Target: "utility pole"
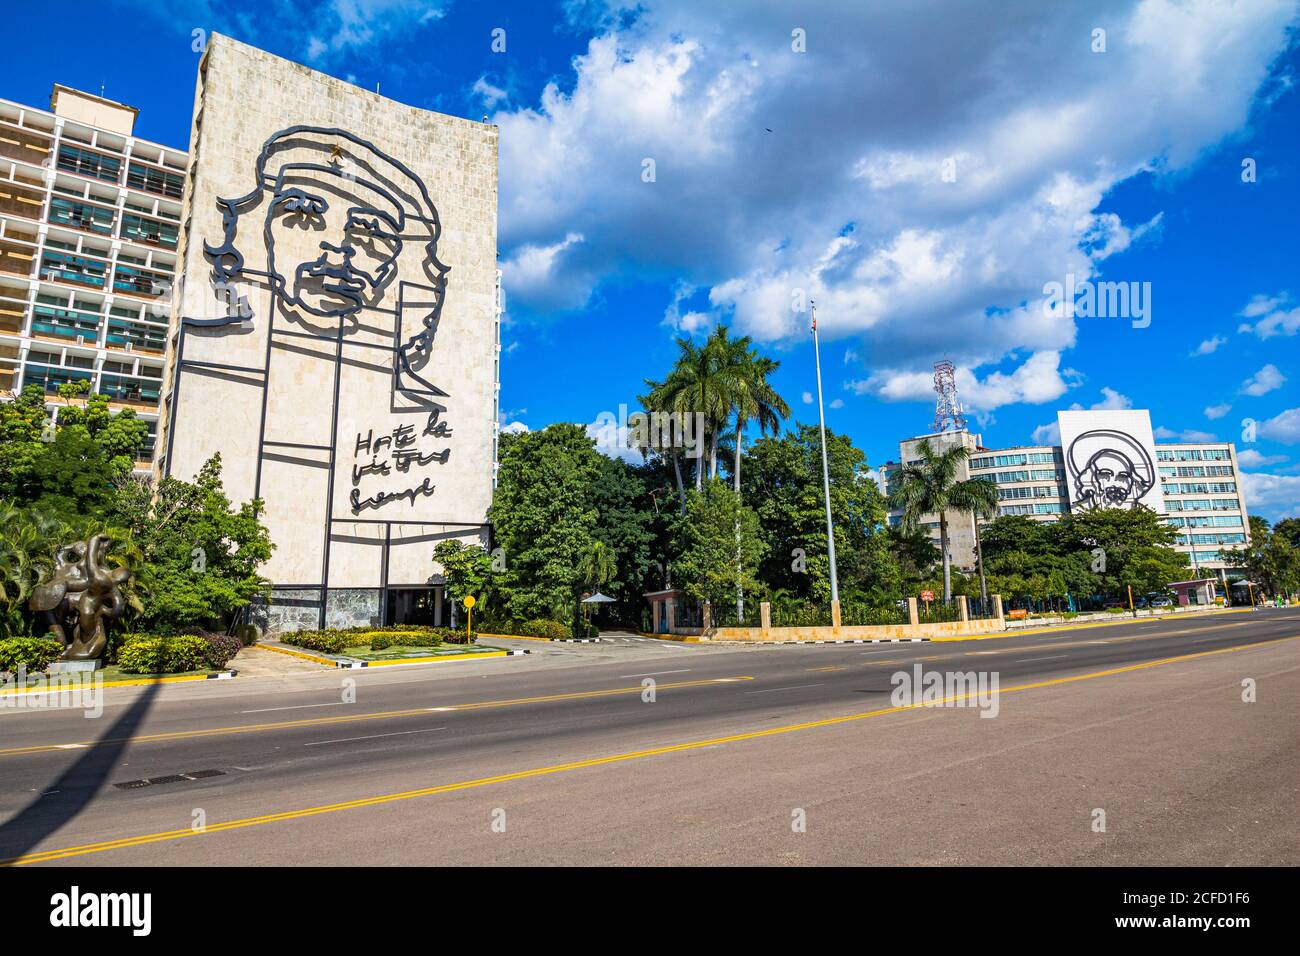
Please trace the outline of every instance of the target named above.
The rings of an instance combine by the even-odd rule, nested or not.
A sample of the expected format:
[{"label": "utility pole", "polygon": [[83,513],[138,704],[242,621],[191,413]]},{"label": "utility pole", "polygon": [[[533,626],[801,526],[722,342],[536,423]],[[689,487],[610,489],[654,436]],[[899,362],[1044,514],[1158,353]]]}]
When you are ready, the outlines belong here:
[{"label": "utility pole", "polygon": [[811,304],[812,330],[814,342],[817,389],[823,469],[823,483],[826,514],[831,595],[831,600],[834,605],[839,601],[834,537],[831,508],[829,496],[829,472],[820,366],[819,343],[817,330],[815,301]]}]

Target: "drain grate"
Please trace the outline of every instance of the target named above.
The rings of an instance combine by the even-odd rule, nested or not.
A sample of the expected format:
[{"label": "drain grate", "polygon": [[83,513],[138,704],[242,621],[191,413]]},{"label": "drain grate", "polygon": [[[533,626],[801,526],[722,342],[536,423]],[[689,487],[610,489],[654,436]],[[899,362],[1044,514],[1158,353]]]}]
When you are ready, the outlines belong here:
[{"label": "drain grate", "polygon": [[208,769],[179,774],[174,774],[116,783],[112,785],[119,790],[132,790],[150,786],[202,779],[225,775],[225,771],[213,769]]}]

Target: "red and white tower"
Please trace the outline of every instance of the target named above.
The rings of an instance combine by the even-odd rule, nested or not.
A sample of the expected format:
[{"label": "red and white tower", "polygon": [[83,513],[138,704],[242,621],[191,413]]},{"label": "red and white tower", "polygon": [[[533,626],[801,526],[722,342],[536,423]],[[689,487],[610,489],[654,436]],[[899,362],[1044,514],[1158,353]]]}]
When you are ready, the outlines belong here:
[{"label": "red and white tower", "polygon": [[947,358],[934,364],[934,389],[937,394],[934,432],[956,431],[965,430],[967,425],[959,399],[955,378],[955,366]]}]

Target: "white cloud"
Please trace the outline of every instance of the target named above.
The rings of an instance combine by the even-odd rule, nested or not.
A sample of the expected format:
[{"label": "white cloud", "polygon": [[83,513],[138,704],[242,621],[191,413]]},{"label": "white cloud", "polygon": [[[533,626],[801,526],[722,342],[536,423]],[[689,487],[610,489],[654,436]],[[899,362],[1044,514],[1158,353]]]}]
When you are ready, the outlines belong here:
[{"label": "white cloud", "polygon": [[529,427],[521,421],[512,421],[505,425],[501,426],[501,432],[514,434],[525,433],[529,432]]},{"label": "white cloud", "polygon": [[[1116,410],[1129,409],[1133,407],[1132,400],[1127,396],[1120,393],[1116,390],[1107,386],[1103,386],[1101,390],[1103,399],[1087,407],[1091,410]],[[1080,410],[1085,407],[1078,403],[1073,403],[1071,409]]]},{"label": "white cloud", "polygon": [[1270,363],[1265,365],[1249,379],[1242,383],[1241,390],[1243,394],[1256,397],[1261,396],[1280,387],[1286,380],[1286,376],[1282,374],[1276,366]]},{"label": "white cloud", "polygon": [[1220,346],[1226,343],[1227,339],[1217,335],[1209,339],[1202,341],[1198,347],[1189,355],[1194,356],[1202,356],[1214,353]]},{"label": "white cloud", "polygon": [[1248,509],[1253,513],[1275,520],[1288,516],[1300,515],[1300,475],[1284,475],[1242,472],[1241,476],[1244,495]]},{"label": "white cloud", "polygon": [[1206,407],[1204,411],[1205,416],[1212,420],[1220,419],[1230,412],[1232,407],[1231,404],[1224,403],[1217,405]]},{"label": "white cloud", "polygon": [[710,313],[692,310],[682,311],[683,303],[696,293],[697,289],[692,285],[679,281],[675,286],[673,299],[666,309],[662,323],[678,332],[693,335],[706,331],[716,324],[716,317]]},{"label": "white cloud", "polygon": [[829,403],[829,407],[832,409],[838,409],[844,407],[844,402],[842,399],[836,398]]},{"label": "white cloud", "polygon": [[1237,458],[1240,465],[1245,468],[1257,468],[1280,463],[1287,460],[1287,455],[1264,455],[1254,449],[1246,449],[1238,452]]},{"label": "white cloud", "polygon": [[512,296],[531,301],[553,309],[574,309],[585,305],[592,291],[589,286],[570,284],[570,277],[562,272],[561,267],[567,254],[584,243],[584,235],[570,231],[560,241],[547,245],[525,245],[518,247],[512,256],[502,261],[502,282]]},{"label": "white cloud", "polygon": [[1241,317],[1258,321],[1241,323],[1238,327],[1238,333],[1252,333],[1261,339],[1266,339],[1276,336],[1292,336],[1300,332],[1300,305],[1289,309],[1283,308],[1290,300],[1289,294],[1284,292],[1274,296],[1256,295],[1240,313]]},{"label": "white cloud", "polygon": [[[1078,382],[1078,373],[1071,369],[1061,369],[1059,352],[1039,352],[1031,355],[1009,373],[993,371],[980,380],[969,368],[956,368],[955,378],[962,401],[968,409],[987,412],[1008,404],[1021,403],[1040,404],[1056,400],[1070,387]],[[867,380],[848,383],[848,387],[859,394],[870,393],[885,401],[927,400],[933,397],[933,371],[887,370],[873,374]]]},{"label": "white cloud", "polygon": [[[1159,210],[1146,222],[1128,223],[1098,208],[1112,187],[1138,174],[1178,174],[1218,142],[1242,129],[1296,11],[1286,0],[1236,4],[1177,4],[1163,0],[1110,0],[1107,7],[1108,51],[1101,57],[1088,49],[1096,12],[1072,5],[1012,2],[996,16],[955,0],[920,18],[905,4],[820,4],[799,13],[810,43],[806,54],[791,53],[787,10],[773,0],[704,6],[693,0],[612,0],[569,7],[602,28],[574,65],[572,83],[548,85],[535,106],[496,112],[501,131],[501,216],[503,249],[550,248],[575,231],[588,241],[552,265],[557,282],[580,302],[601,279],[618,274],[680,275],[707,293],[714,310],[733,312],[736,331],[769,341],[804,335],[807,316],[791,310],[795,289],[816,300],[823,338],[860,336],[895,366],[873,377],[872,391],[915,391],[889,382],[915,372],[928,382],[938,341],[961,366],[996,370],[1010,360],[1051,365],[1076,341],[1075,321],[1042,312],[1045,282],[1094,278],[1102,261],[1161,225]],[[995,370],[982,394],[966,393],[967,402],[1052,401],[1069,387],[1062,373],[1040,376],[1041,390],[1022,389]],[[520,287],[511,292],[534,310],[553,308],[553,298]],[[944,182],[943,161],[955,158],[956,181]],[[655,181],[643,180],[644,159],[655,161]]]},{"label": "white cloud", "polygon": [[1163,426],[1159,426],[1153,429],[1153,436],[1156,440],[1175,442],[1198,443],[1214,442],[1218,441],[1217,436],[1209,432],[1192,429],[1187,429],[1180,431],[1176,431]]},{"label": "white cloud", "polygon": [[1274,417],[1258,423],[1257,431],[1259,436],[1286,444],[1300,444],[1300,407],[1285,410]]},{"label": "white cloud", "polygon": [[[375,46],[395,35],[402,34],[443,17],[446,11],[444,5],[423,0],[333,0],[314,9],[307,21],[314,30],[308,40],[307,62],[317,65],[330,62],[339,56]],[[300,31],[303,21],[301,14],[292,14]],[[268,5],[273,9],[278,5]]]},{"label": "white cloud", "polygon": [[493,109],[510,97],[506,90],[489,82],[485,74],[479,77],[472,86],[471,91],[474,95],[480,98],[486,108]]},{"label": "white cloud", "polygon": [[1061,439],[1058,421],[1053,421],[1036,427],[1033,431],[1031,437],[1032,442],[1037,445],[1061,445]]},{"label": "white cloud", "polygon": [[803,404],[811,404],[813,401],[813,397],[810,391],[804,391],[801,397]]}]

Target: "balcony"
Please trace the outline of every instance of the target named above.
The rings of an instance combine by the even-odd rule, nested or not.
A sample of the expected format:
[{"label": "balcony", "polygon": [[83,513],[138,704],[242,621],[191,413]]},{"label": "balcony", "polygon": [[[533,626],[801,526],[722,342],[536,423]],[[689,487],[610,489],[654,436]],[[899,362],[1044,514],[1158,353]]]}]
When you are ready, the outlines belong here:
[{"label": "balcony", "polygon": [[18,244],[0,240],[0,274],[5,274],[26,277],[31,277],[34,260],[34,252],[28,247]]},{"label": "balcony", "polygon": [[48,158],[52,147],[52,140],[47,136],[5,125],[0,125],[0,157],[16,160],[29,164],[39,166]]},{"label": "balcony", "polygon": [[44,202],[42,194],[36,190],[28,190],[12,183],[0,182],[0,212],[37,222],[41,219]]}]

